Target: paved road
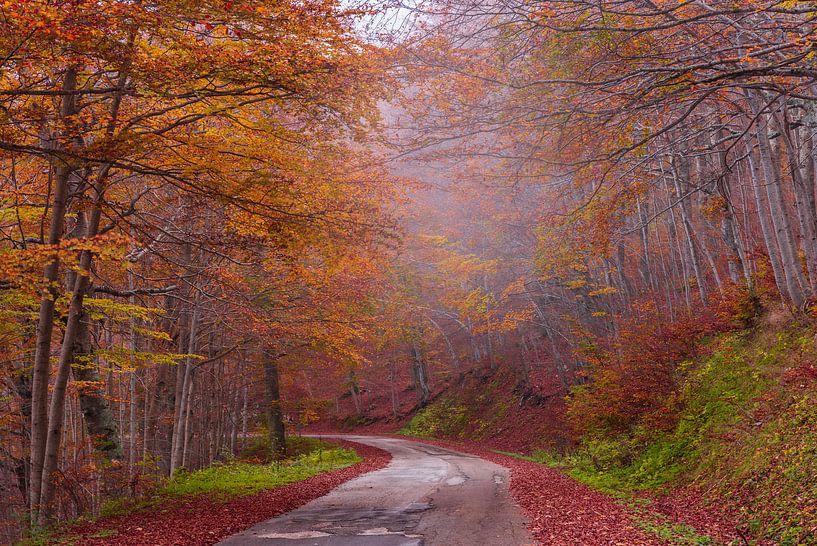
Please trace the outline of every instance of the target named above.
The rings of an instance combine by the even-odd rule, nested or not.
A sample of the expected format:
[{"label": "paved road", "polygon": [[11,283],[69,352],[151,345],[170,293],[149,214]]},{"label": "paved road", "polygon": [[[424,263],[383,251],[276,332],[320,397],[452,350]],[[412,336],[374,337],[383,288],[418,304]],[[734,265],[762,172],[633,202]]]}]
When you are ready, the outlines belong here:
[{"label": "paved road", "polygon": [[327,495],[311,502],[298,509],[257,525],[220,543],[224,546],[517,546],[534,543],[524,526],[524,520],[508,493],[508,469],[479,458],[403,439],[356,436],[343,436],[347,439],[387,450],[394,456],[388,467],[359,477],[342,485]]}]

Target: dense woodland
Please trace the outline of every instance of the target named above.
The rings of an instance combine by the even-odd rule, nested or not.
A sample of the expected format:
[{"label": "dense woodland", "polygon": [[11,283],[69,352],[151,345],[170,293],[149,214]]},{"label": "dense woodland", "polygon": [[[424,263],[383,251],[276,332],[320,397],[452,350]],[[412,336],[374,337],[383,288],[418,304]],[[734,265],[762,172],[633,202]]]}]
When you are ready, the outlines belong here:
[{"label": "dense woodland", "polygon": [[283,1],[247,0],[32,0],[0,2],[0,502],[3,540],[25,529],[96,512],[106,499],[142,492],[159,478],[236,456],[254,436],[268,435],[273,453],[283,453],[286,429],[293,430],[345,408],[365,421],[377,396],[389,400],[388,413],[397,421],[472,370],[511,374],[523,398],[566,400],[566,414],[551,442],[564,450],[589,431],[621,431],[648,421],[658,428],[673,421],[678,367],[705,335],[750,324],[762,306],[783,306],[792,316],[813,316],[817,290],[817,2],[697,0],[432,1],[400,5],[358,5],[332,0]]}]

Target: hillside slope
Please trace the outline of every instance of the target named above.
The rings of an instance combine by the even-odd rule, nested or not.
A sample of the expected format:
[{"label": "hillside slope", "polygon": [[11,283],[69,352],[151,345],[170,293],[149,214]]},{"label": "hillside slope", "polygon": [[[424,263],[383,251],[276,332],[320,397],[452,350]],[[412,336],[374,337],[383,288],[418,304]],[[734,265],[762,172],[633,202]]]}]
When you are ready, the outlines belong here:
[{"label": "hillside slope", "polygon": [[705,516],[695,516],[701,505],[723,515],[749,543],[792,545],[817,544],[817,420],[817,390],[816,339],[812,324],[795,323],[780,314],[767,316],[754,328],[718,334],[702,342],[699,358],[675,364],[678,388],[665,402],[671,414],[664,422],[642,421],[624,431],[597,429],[576,432],[569,417],[572,398],[557,395],[532,397],[514,391],[514,378],[480,369],[467,375],[462,383],[450,387],[403,425],[402,433],[421,437],[471,441],[499,450],[525,454],[542,463],[561,468],[568,475],[595,488],[631,498],[645,499],[663,512],[705,528],[712,525]]}]

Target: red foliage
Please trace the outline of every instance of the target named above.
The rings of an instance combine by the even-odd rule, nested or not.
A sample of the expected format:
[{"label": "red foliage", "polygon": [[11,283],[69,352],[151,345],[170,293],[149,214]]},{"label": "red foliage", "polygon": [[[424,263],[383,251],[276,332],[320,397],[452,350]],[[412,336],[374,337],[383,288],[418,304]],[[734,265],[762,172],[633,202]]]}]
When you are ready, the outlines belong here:
[{"label": "red foliage", "polygon": [[[661,540],[649,536],[635,526],[626,507],[607,495],[593,490],[566,476],[557,470],[541,464],[500,454],[476,445],[434,440],[422,440],[423,442],[458,451],[473,454],[508,468],[511,473],[511,494],[529,518],[528,527],[536,540],[542,543],[563,546],[582,545],[589,546],[630,545],[634,546],[664,544]],[[655,510],[675,522],[689,525],[720,543],[730,543],[741,539],[735,521],[715,507],[706,505],[700,494],[691,490],[681,489],[664,496],[653,498]]]},{"label": "red foliage", "polygon": [[618,339],[604,346],[592,346],[581,356],[590,363],[586,373],[589,382],[574,389],[569,405],[568,415],[575,432],[581,435],[593,430],[623,432],[639,422],[655,429],[670,429],[675,423],[675,397],[681,376],[677,371],[680,363],[700,355],[702,348],[700,342],[703,337],[729,328],[730,324],[713,312],[679,318],[674,322],[665,322],[655,311],[647,311],[634,318],[620,321]]},{"label": "red foliage", "polygon": [[654,498],[653,508],[674,521],[682,522],[695,528],[699,533],[703,533],[721,543],[728,544],[740,539],[748,538],[748,532],[742,538],[737,530],[739,527],[732,517],[724,513],[719,508],[708,505],[701,493],[690,489],[676,489],[671,494]]},{"label": "red foliage", "polygon": [[423,442],[476,455],[508,468],[511,473],[511,494],[529,519],[528,528],[539,543],[564,546],[655,545],[664,543],[647,535],[633,524],[626,508],[607,495],[590,489],[556,470],[541,464],[504,455],[479,447],[459,443],[429,440]]},{"label": "red foliage", "polygon": [[[385,467],[392,457],[388,452],[365,445],[342,441],[342,445],[355,449],[365,459],[360,463],[341,470],[323,473],[308,479],[247,497],[243,497],[224,502],[218,502],[202,496],[164,510],[154,510],[103,519],[71,528],[71,533],[82,537],[74,543],[83,546],[132,546],[149,544],[159,546],[194,546],[214,544],[257,523],[294,509],[314,499],[325,495],[337,486],[362,474]],[[104,538],[92,538],[103,530],[115,530],[115,536]]]}]

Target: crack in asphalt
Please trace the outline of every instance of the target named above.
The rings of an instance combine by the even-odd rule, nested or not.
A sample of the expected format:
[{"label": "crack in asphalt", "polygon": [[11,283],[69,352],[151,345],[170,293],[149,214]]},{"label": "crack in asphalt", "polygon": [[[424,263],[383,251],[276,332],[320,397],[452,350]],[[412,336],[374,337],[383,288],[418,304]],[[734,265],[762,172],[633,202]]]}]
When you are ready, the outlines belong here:
[{"label": "crack in asphalt", "polygon": [[343,484],[325,496],[314,500],[300,508],[264,522],[218,543],[223,546],[354,546],[516,546],[533,543],[518,509],[509,498],[507,469],[477,457],[404,439],[352,436],[343,436],[347,439],[387,450],[393,455],[388,467],[359,477]]}]

